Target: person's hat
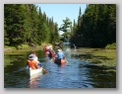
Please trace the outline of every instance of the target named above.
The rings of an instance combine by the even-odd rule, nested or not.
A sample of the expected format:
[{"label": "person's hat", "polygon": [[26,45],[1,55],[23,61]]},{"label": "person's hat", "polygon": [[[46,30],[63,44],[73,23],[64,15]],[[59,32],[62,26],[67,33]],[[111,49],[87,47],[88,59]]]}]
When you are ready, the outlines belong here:
[{"label": "person's hat", "polygon": [[29,58],[30,60],[34,60],[35,56],[34,55],[30,55]]},{"label": "person's hat", "polygon": [[60,50],[62,49],[58,49],[58,52],[62,51]]}]

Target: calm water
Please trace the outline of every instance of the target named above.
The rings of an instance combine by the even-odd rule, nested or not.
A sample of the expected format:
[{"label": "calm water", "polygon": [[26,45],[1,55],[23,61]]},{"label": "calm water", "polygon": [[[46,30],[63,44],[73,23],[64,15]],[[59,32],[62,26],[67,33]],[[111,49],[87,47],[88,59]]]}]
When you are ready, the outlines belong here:
[{"label": "calm water", "polygon": [[43,66],[49,72],[46,74],[38,74],[33,77],[28,77],[25,70],[26,60],[29,54],[30,53],[25,53],[25,55],[16,55],[14,56],[12,55],[4,56],[6,65],[4,69],[4,87],[7,88],[116,88],[116,73],[112,71],[106,71],[111,69],[112,68],[102,67],[98,67],[94,65],[91,65],[89,62],[80,60],[81,59],[72,56],[72,52],[73,54],[77,54],[76,50],[72,50],[68,48],[67,47],[64,51],[66,55],[68,63],[67,64],[63,66],[59,66],[51,61],[47,58],[44,58],[43,53],[40,51],[37,52],[39,59],[41,62]]}]

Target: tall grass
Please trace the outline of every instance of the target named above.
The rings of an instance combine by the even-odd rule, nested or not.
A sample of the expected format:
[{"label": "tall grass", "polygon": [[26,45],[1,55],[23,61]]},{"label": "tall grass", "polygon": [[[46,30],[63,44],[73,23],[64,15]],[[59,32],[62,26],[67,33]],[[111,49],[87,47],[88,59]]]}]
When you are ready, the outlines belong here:
[{"label": "tall grass", "polygon": [[80,58],[83,60],[90,61],[88,62],[94,63],[98,65],[112,66],[116,66],[116,50],[114,49],[105,49],[93,48],[95,49],[91,48],[80,48],[79,50],[78,48],[79,55],[80,53]]}]

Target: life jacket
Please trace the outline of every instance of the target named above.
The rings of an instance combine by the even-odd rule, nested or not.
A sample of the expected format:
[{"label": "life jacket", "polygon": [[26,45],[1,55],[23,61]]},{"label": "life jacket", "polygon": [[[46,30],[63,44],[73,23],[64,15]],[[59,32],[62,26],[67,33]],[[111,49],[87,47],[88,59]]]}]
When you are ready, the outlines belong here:
[{"label": "life jacket", "polygon": [[29,68],[36,69],[38,68],[38,64],[37,61],[33,60],[27,60],[27,64]]},{"label": "life jacket", "polygon": [[55,54],[56,55],[54,51],[51,52],[53,58],[54,56],[55,58]]},{"label": "life jacket", "polygon": [[49,53],[49,57],[55,57],[56,53],[55,55],[55,52],[50,50]]}]

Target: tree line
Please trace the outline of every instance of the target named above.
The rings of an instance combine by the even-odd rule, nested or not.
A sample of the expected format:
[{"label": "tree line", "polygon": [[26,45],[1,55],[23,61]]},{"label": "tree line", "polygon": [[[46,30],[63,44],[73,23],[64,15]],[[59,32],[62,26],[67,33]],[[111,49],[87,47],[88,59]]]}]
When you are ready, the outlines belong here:
[{"label": "tree line", "polygon": [[71,36],[71,40],[69,40],[77,46],[80,47],[92,47],[96,48],[98,47],[103,48],[108,44],[116,43],[116,5],[114,4],[90,4],[88,5],[87,5],[86,9],[83,15],[82,14],[81,8],[79,8],[79,13],[77,22],[74,20],[72,28]]},{"label": "tree line", "polygon": [[[36,45],[41,45],[43,42],[52,43],[56,41],[60,41],[60,39],[58,31],[58,24],[54,22],[53,21],[53,17],[51,18],[47,17],[46,12],[42,13],[41,8],[40,6],[39,8],[33,4],[5,4],[4,7],[4,45],[7,46],[14,46],[17,48],[19,45],[24,44],[28,44],[32,43]],[[79,8],[79,12],[77,21],[71,22],[69,18],[67,16],[65,20],[63,20],[63,23],[59,29],[60,30],[64,31],[63,38],[64,36],[63,40],[61,36],[61,41],[65,41],[65,39],[69,39],[70,37],[70,42],[75,44],[78,47],[100,47],[102,48],[109,44],[116,43],[116,5],[114,4],[88,4],[84,13],[85,14],[82,14],[81,7]],[[66,32],[70,29],[67,28],[70,28],[71,32]],[[73,25],[70,24],[74,23],[73,24]]]},{"label": "tree line", "polygon": [[7,46],[13,46],[17,48],[19,45],[24,44],[30,44],[32,43],[36,45],[40,45],[44,42],[49,43],[53,43],[51,42],[59,40],[58,25],[57,23],[53,22],[53,17],[51,18],[47,17],[46,12],[42,13],[41,8],[40,6],[39,9],[36,5],[32,4],[4,4],[4,45]]}]

